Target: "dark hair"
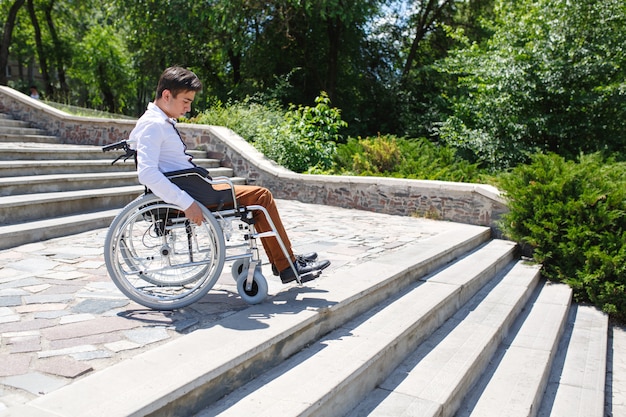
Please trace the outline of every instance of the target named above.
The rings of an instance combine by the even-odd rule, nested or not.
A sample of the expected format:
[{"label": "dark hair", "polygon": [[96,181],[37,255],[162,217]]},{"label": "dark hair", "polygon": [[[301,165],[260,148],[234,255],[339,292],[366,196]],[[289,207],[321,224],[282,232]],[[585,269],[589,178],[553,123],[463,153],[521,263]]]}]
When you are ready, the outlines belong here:
[{"label": "dark hair", "polygon": [[157,86],[156,97],[157,99],[161,98],[162,94],[164,90],[170,90],[173,96],[176,97],[180,92],[189,91],[193,91],[197,92],[202,90],[202,84],[198,77],[191,71],[178,66],[174,66],[166,69],[161,75]]}]

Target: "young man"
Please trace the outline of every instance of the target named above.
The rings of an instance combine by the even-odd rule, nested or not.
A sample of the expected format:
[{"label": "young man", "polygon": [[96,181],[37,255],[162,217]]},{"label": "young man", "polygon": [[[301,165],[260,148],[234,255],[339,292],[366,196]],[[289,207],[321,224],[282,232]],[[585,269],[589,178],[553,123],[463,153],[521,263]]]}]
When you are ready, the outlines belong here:
[{"label": "young man", "polygon": [[[182,67],[170,67],[163,72],[158,83],[155,102],[151,103],[130,134],[129,141],[134,144],[137,154],[137,165],[139,181],[166,202],[181,207],[190,221],[200,224],[203,218],[200,206],[189,194],[171,182],[163,173],[191,168],[195,166],[190,155],[186,153],[186,147],[175,127],[176,119],[190,111],[197,92],[202,90],[202,83],[194,73]],[[291,245],[279,215],[271,192],[265,188],[254,186],[238,186],[234,187],[236,199],[240,205],[261,205],[266,209],[297,270],[299,275],[324,269],[330,265],[329,261],[317,261],[317,254],[313,253],[302,256],[294,256]],[[294,281],[296,276],[275,237],[261,238],[265,250],[275,272],[279,275],[283,283]],[[260,232],[270,231],[271,227],[261,211],[255,211],[255,228]],[[311,273],[301,281],[314,279]]]}]

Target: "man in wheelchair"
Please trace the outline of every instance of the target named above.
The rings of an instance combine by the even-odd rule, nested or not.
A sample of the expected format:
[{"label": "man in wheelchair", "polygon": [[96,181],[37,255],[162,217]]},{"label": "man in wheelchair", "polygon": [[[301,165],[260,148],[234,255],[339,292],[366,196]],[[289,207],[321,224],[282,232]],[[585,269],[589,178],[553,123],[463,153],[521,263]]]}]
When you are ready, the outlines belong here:
[{"label": "man in wheelchair", "polygon": [[[196,93],[202,89],[202,83],[194,73],[182,67],[170,67],[163,72],[158,82],[155,101],[149,104],[146,111],[138,121],[128,140],[136,150],[138,177],[139,181],[165,202],[176,205],[184,210],[185,215],[190,221],[200,224],[203,219],[203,214],[198,202],[185,190],[173,183],[165,174],[170,172],[190,169],[196,167],[190,155],[186,153],[186,147],[175,126],[177,118],[189,112]],[[271,192],[263,187],[244,185],[236,185],[233,190],[238,204],[245,206],[259,205],[265,208],[286,250],[289,260],[275,237],[263,237],[261,240],[275,275],[279,275],[283,284],[296,280],[295,271],[291,268],[290,261],[294,266],[303,283],[313,279],[318,275],[310,272],[325,270],[331,263],[327,260],[318,261],[316,253],[294,256],[288,236],[284,228]],[[262,212],[256,211],[254,217],[256,230],[260,232],[271,231],[271,225]],[[207,193],[222,189],[223,184],[211,185],[207,183]]]}]

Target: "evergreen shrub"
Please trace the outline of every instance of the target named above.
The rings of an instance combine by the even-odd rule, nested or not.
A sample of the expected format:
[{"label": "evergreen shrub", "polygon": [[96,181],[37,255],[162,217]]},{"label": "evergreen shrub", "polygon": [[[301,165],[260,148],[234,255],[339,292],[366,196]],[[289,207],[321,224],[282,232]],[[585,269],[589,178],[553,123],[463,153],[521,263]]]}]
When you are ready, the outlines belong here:
[{"label": "evergreen shrub", "polygon": [[574,290],[575,301],[592,303],[622,322],[626,319],[626,184],[626,164],[604,159],[599,153],[588,155],[581,155],[577,161],[569,161],[555,154],[535,154],[528,165],[520,165],[501,177],[499,186],[505,193],[510,211],[501,220],[502,231],[510,238],[532,249],[534,260],[542,264],[545,278],[566,283]]},{"label": "evergreen shrub", "polygon": [[398,138],[392,135],[379,135],[375,137],[357,138],[349,138],[347,143],[338,145],[333,168],[328,173],[340,175],[383,176],[412,179],[420,179],[465,182],[481,182],[482,175],[477,166],[456,156],[454,148],[437,145],[425,138],[415,139]]}]

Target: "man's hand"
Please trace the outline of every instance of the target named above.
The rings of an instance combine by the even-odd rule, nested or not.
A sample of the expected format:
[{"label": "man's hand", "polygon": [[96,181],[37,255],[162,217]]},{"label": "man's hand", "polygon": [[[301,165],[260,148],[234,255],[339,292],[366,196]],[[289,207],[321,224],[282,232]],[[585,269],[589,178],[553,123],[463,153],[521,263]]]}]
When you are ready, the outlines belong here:
[{"label": "man's hand", "polygon": [[191,206],[187,209],[184,212],[186,217],[192,222],[198,224],[196,225],[201,225],[203,221],[203,213],[201,208],[197,202],[193,202]]}]

